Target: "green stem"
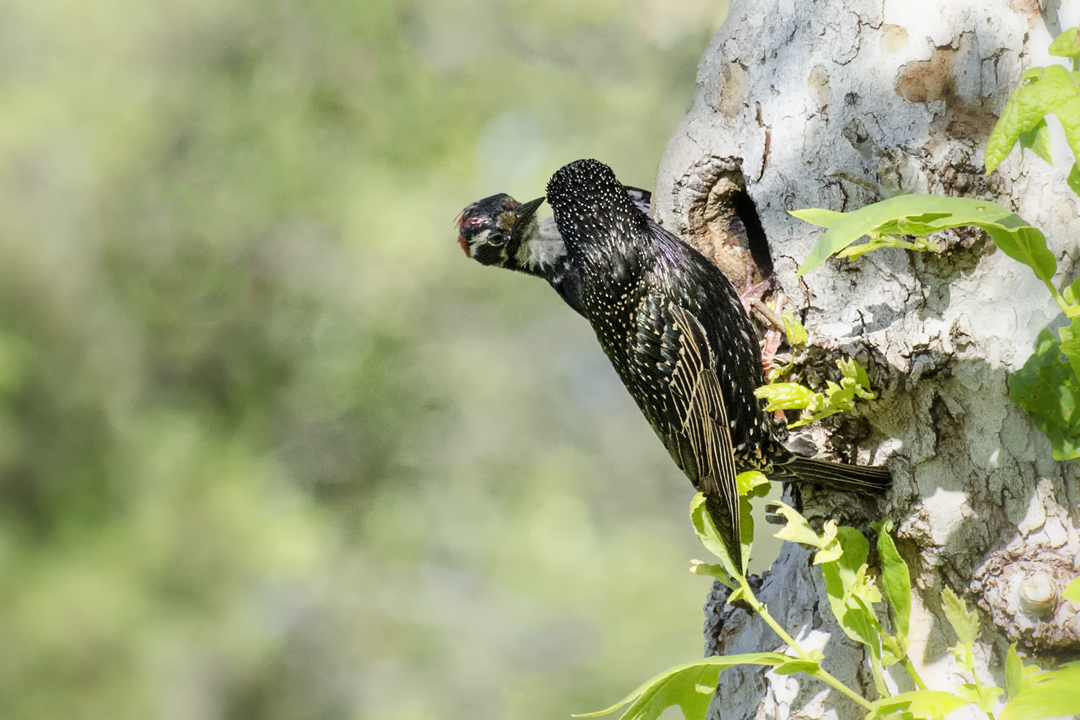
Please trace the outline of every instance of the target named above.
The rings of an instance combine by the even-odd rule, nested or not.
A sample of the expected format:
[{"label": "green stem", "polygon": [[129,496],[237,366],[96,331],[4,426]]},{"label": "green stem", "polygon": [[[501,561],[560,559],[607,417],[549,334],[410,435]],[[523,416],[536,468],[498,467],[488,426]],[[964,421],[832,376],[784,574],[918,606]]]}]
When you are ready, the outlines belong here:
[{"label": "green stem", "polygon": [[[810,662],[818,663],[818,659],[801,647],[770,614],[764,604],[757,599],[747,581],[745,575],[740,575],[736,577],[742,591],[742,597],[777,634],[783,642],[796,652],[800,659]],[[813,674],[869,711],[873,708],[871,703],[859,695],[818,665],[816,670]]]},{"label": "green stem", "polygon": [[[975,669],[973,653],[974,644],[964,644],[964,652],[967,668],[970,670],[976,690],[980,700],[980,704],[985,706],[989,704],[986,696],[985,689]],[[987,710],[985,712],[989,720],[997,720],[991,711]]]},{"label": "green stem", "polygon": [[919,690],[926,690],[928,689],[910,659],[906,655],[898,662],[908,673],[915,683]]},{"label": "green stem", "polygon": [[872,710],[874,705],[853,691],[836,678],[819,666],[815,675],[863,707],[868,710]]},{"label": "green stem", "polygon": [[1057,291],[1049,280],[1044,280],[1044,283],[1053,297],[1058,306],[1067,317],[1072,317],[1072,315],[1076,313],[1076,309],[1068,304],[1062,295]]}]

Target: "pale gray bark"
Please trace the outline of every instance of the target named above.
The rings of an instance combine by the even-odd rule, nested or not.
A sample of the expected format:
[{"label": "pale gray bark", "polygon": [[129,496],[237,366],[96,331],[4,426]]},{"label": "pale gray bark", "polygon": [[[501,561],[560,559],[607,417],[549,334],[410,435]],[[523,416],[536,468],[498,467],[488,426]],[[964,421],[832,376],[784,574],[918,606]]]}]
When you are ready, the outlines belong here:
[{"label": "pale gray bark", "polygon": [[[1022,612],[1017,596],[1044,574],[1059,586],[1078,573],[1080,550],[1077,478],[1071,469],[1052,460],[1049,443],[1008,396],[1007,377],[1029,357],[1037,333],[1059,314],[1055,304],[1030,270],[1008,258],[976,233],[959,233],[943,257],[884,249],[851,264],[829,263],[796,282],[791,276],[822,233],[786,213],[807,206],[849,211],[900,192],[934,193],[994,199],[1044,230],[1064,278],[1072,278],[1078,259],[1078,203],[1063,181],[1071,164],[1062,137],[1055,137],[1056,167],[1016,151],[989,179],[981,171],[986,138],[1024,68],[1056,62],[1045,53],[1052,36],[1077,23],[1080,7],[1040,7],[1026,0],[860,0],[838,1],[733,0],[728,19],[701,60],[695,103],[666,150],[653,199],[659,221],[707,251],[724,231],[715,206],[726,184],[745,182],[769,241],[778,282],[803,315],[826,368],[840,352],[862,360],[882,397],[866,409],[856,453],[861,463],[888,461],[895,483],[886,500],[863,519],[885,514],[897,521],[899,547],[912,569],[916,586],[911,655],[930,685],[944,689],[968,682],[946,650],[955,640],[940,608],[940,590],[949,585],[981,613],[984,639],[978,659],[1001,685],[1004,652],[1011,641],[1044,662],[1078,657],[1080,635],[1075,604],[1058,602],[1044,618]],[[874,696],[863,654],[836,627],[808,551],[788,545],[764,582],[761,597],[796,637],[824,648],[833,674]],[[710,717],[861,717],[857,707],[813,679],[747,670],[724,673]],[[724,653],[776,648],[778,641],[762,624],[713,595],[709,607],[710,651]],[[817,498],[807,501],[806,514],[851,520],[867,508],[850,508],[850,498]],[[901,689],[912,689],[903,672],[893,667],[889,675]],[[981,717],[966,710],[950,717]]]}]

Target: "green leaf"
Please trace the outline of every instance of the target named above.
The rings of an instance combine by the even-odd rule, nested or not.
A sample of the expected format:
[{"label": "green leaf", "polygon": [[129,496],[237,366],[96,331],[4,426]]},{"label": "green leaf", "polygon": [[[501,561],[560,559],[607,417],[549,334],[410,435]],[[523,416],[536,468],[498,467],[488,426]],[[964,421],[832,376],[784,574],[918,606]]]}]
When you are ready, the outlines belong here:
[{"label": "green leaf", "polygon": [[876,229],[876,233],[894,235],[925,235],[935,232],[938,228],[932,223],[950,217],[951,212],[939,211],[937,212],[925,212],[920,214],[901,217],[889,222],[884,223]]},{"label": "green leaf", "polygon": [[1033,68],[1023,74],[1021,84],[1010,97],[988,141],[985,156],[986,174],[991,173],[1010,152],[1022,134],[1032,130],[1047,114],[1054,113],[1061,123],[1074,156],[1080,159],[1080,94],[1068,70],[1058,64],[1043,68]]},{"label": "green leaf", "polygon": [[1050,144],[1050,134],[1049,127],[1043,118],[1030,130],[1020,135],[1019,142],[1022,148],[1032,150],[1036,155],[1049,164],[1053,166]]},{"label": "green leaf", "polygon": [[1068,583],[1062,593],[1062,597],[1067,600],[1070,600],[1076,602],[1080,602],[1080,577],[1078,577]]},{"label": "green leaf", "polygon": [[1074,316],[1071,320],[1070,326],[1059,328],[1059,335],[1061,340],[1060,345],[1061,352],[1065,355],[1071,366],[1075,376],[1080,377],[1080,316]]},{"label": "green leaf", "polygon": [[1016,644],[1012,643],[1009,648],[1006,655],[1005,670],[1006,687],[1009,698],[1014,698],[1025,687],[1024,678],[1024,668],[1016,650]]},{"label": "green leaf", "polygon": [[739,586],[731,577],[723,565],[706,563],[699,560],[691,560],[689,570],[693,574],[712,577],[718,580],[725,586],[734,591],[738,590]]},{"label": "green leaf", "polygon": [[956,691],[957,695],[976,705],[985,712],[992,712],[995,705],[997,697],[1003,693],[1002,689],[996,686],[990,685],[981,687],[976,684],[967,683],[959,686]]},{"label": "green leaf", "polygon": [[1075,194],[1080,195],[1080,168],[1075,161],[1067,178],[1067,183],[1070,188]]},{"label": "green leaf", "polygon": [[878,534],[877,548],[882,565],[882,579],[887,599],[891,608],[898,635],[902,638],[906,638],[909,631],[910,622],[911,594],[910,573],[908,567],[897,551],[890,534],[894,524],[887,518],[883,523],[874,523],[872,526]]},{"label": "green leaf", "polygon": [[832,546],[821,549],[814,555],[813,565],[820,565],[829,562],[833,562],[839,559],[843,552],[843,550],[838,543],[834,543]]},{"label": "green leaf", "polygon": [[720,672],[729,667],[742,664],[765,665],[781,665],[791,660],[790,656],[777,653],[750,653],[737,655],[711,657],[704,660],[672,668],[648,680],[619,702],[606,709],[591,713],[577,715],[573,717],[595,717],[613,712],[629,703],[633,703],[622,716],[622,720],[655,720],[668,707],[678,704],[687,720],[700,720],[704,718],[715,690]]},{"label": "green leaf", "polygon": [[977,638],[979,629],[979,623],[978,616],[967,608],[966,603],[953,592],[950,588],[946,587],[942,594],[944,611],[948,620],[962,644],[971,646]]},{"label": "green leaf", "polygon": [[794,659],[777,666],[773,670],[773,672],[783,675],[805,672],[812,675],[816,673],[820,670],[820,664],[816,662]]},{"label": "green leaf", "polygon": [[801,515],[793,508],[781,502],[776,502],[776,513],[785,518],[787,522],[775,535],[779,539],[820,548],[825,546],[824,542]]},{"label": "green leaf", "polygon": [[831,227],[842,220],[846,213],[819,208],[809,208],[788,212],[793,216],[815,225],[826,227]]},{"label": "green leaf", "polygon": [[1010,257],[1030,267],[1039,279],[1049,283],[1056,272],[1056,259],[1046,246],[1046,239],[1042,232],[1034,227],[1028,226],[1019,216],[1014,216],[1018,222],[1023,224],[1005,228],[1005,221],[1000,224],[989,224],[983,227],[991,236],[997,246]]},{"label": "green leaf", "polygon": [[808,333],[804,326],[799,322],[791,312],[784,312],[781,317],[784,323],[784,333],[790,345],[803,345],[807,343],[808,339]]},{"label": "green leaf", "polygon": [[1077,411],[1077,402],[1080,397],[1080,381],[1071,364],[1062,361],[1060,344],[1045,328],[1037,337],[1036,350],[1021,369],[1010,375],[1008,383],[1011,399],[1028,413],[1034,423],[1050,439],[1054,460],[1066,460],[1080,458],[1080,415]]},{"label": "green leaf", "polygon": [[[744,568],[737,569],[705,507],[705,499],[703,493],[697,493],[692,501],[690,508],[691,519],[699,539],[708,551],[720,558],[722,566],[732,577],[742,576]],[[749,503],[744,497],[740,497],[740,536],[743,562],[747,562],[752,548],[754,525]],[[728,600],[735,600],[734,596]]]},{"label": "green leaf", "polygon": [[837,574],[837,580],[842,584],[837,587],[841,590],[853,587],[859,575],[860,571],[865,565],[869,550],[869,544],[865,537],[856,529],[845,526],[838,527],[837,539],[843,549],[843,556],[836,562],[832,564]]},{"label": "green leaf", "polygon": [[847,358],[836,361],[845,379],[851,381],[851,383],[847,383],[842,380],[842,384],[850,388],[854,394],[864,399],[871,400],[876,399],[877,394],[872,391],[866,370],[853,358]]},{"label": "green leaf", "polygon": [[[927,234],[946,229],[965,226],[977,226],[989,232],[1005,253],[1033,268],[1039,277],[1052,277],[1056,267],[1056,259],[1046,248],[1042,234],[1021,218],[999,205],[988,201],[927,195],[903,195],[870,205],[850,213],[839,213],[843,218],[831,220],[828,230],[815,246],[796,274],[797,277],[815,268],[832,255],[847,247],[865,235],[883,232],[883,228],[899,231],[901,220],[917,224]],[[795,215],[800,218],[807,211],[799,211]]]},{"label": "green leaf", "polygon": [[755,396],[767,400],[766,412],[772,412],[776,410],[801,409],[807,408],[818,394],[798,383],[774,383],[757,388],[754,392]]},{"label": "green leaf", "polygon": [[968,704],[967,700],[948,692],[931,690],[917,690],[878,700],[872,704],[873,709],[867,719],[882,718],[895,712],[910,712],[913,718],[923,718],[930,720],[946,715]]},{"label": "green leaf", "polygon": [[723,541],[720,537],[705,507],[705,499],[703,493],[697,493],[691,502],[690,511],[692,522],[699,540],[709,552],[721,559],[722,565],[728,573],[734,576],[735,572],[734,564]]},{"label": "green leaf", "polygon": [[819,539],[821,549],[815,554],[813,564],[816,565],[837,560],[844,550],[836,540],[838,529],[836,522],[832,520],[827,520],[824,525],[823,532]]},{"label": "green leaf", "polygon": [[839,384],[827,380],[825,393],[815,392],[798,383],[772,383],[755,389],[755,396],[768,400],[766,411],[787,410],[804,410],[799,420],[790,424],[788,428],[795,428],[834,414],[851,411],[854,407],[856,396],[868,400],[876,399],[877,394],[871,390],[866,372],[854,359],[849,358],[845,360],[838,360],[837,364],[843,375]]},{"label": "green leaf", "polygon": [[870,608],[856,595],[852,595],[841,624],[850,638],[851,632],[876,655],[880,655],[880,635],[883,629]]},{"label": "green leaf", "polygon": [[1080,277],[1077,277],[1071,285],[1065,287],[1062,293],[1064,299],[1068,304],[1072,305],[1076,303],[1078,298],[1080,298]]},{"label": "green leaf", "polygon": [[1080,40],[1078,40],[1078,29],[1074,27],[1066,30],[1057,36],[1049,47],[1049,53],[1054,56],[1075,58],[1080,56]]},{"label": "green leaf", "polygon": [[1041,673],[1031,678],[1029,686],[1010,699],[997,720],[1039,720],[1043,718],[1065,717],[1080,714],[1080,663],[1072,663],[1054,671]]},{"label": "green leaf", "polygon": [[[769,483],[768,479],[763,473],[756,471],[746,471],[737,475],[736,479],[739,495],[748,497],[763,496],[768,494]],[[760,491],[764,488],[764,492]]]},{"label": "green leaf", "polygon": [[874,601],[866,579],[866,560],[868,556],[869,544],[865,537],[853,528],[843,526],[838,529],[837,540],[844,552],[836,561],[823,563],[822,568],[831,609],[838,622],[851,639],[869,646],[876,652],[878,645],[875,625],[880,628],[867,602],[860,603],[855,597],[862,595],[864,600]]}]

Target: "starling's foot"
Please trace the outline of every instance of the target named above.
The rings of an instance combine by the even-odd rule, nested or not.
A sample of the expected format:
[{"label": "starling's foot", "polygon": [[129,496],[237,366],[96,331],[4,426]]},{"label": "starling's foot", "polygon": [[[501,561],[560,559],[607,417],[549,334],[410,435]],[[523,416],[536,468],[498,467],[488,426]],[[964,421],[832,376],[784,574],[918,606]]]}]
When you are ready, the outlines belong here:
[{"label": "starling's foot", "polygon": [[762,363],[767,379],[773,367],[773,362],[779,349],[784,330],[784,324],[780,314],[787,297],[778,293],[774,308],[770,308],[758,299],[751,300],[751,306],[769,323],[765,338],[762,344]]},{"label": "starling's foot", "polygon": [[760,302],[766,292],[772,288],[772,276],[767,277],[757,283],[753,283],[753,270],[752,266],[747,266],[745,283],[739,295],[747,314],[752,315],[751,308],[756,301]]}]

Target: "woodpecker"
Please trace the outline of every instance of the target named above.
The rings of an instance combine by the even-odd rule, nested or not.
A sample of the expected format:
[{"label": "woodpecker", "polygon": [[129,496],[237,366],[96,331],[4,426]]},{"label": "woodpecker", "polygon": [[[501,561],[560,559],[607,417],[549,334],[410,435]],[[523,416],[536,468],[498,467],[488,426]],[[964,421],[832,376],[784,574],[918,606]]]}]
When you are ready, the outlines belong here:
[{"label": "woodpecker", "polygon": [[608,166],[595,160],[580,160],[560,168],[548,182],[546,198],[554,212],[553,221],[537,222],[535,213],[545,198],[522,204],[506,195],[493,196],[467,207],[459,223],[459,241],[467,254],[479,261],[545,278],[572,308],[587,319],[617,373],[677,465],[705,497],[706,508],[735,565],[742,569],[737,473],[757,469],[772,480],[809,483],[868,494],[880,493],[892,482],[887,468],[853,466],[798,456],[781,443],[779,429],[753,391],[765,383],[759,349],[750,320],[731,281],[705,257],[651,220]]},{"label": "woodpecker", "polygon": [[[485,265],[492,265],[529,274],[547,280],[568,305],[580,314],[585,315],[581,304],[580,269],[568,255],[566,245],[552,217],[538,220],[536,213],[544,201],[544,196],[523,204],[506,194],[496,194],[476,202],[467,207],[458,218],[459,244],[467,256]],[[622,187],[636,208],[647,215],[650,211],[651,195],[647,190],[629,186]]]}]

